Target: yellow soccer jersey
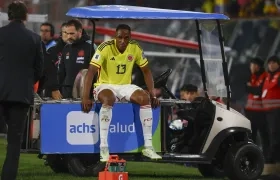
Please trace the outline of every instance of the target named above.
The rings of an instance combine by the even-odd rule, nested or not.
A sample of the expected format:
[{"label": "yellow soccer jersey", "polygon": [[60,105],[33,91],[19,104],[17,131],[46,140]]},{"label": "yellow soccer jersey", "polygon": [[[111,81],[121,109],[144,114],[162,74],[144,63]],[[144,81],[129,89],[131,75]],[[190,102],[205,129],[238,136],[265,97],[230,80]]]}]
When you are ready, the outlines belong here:
[{"label": "yellow soccer jersey", "polygon": [[119,52],[116,46],[116,40],[111,40],[102,43],[98,47],[90,63],[90,64],[99,68],[98,80],[95,86],[102,84],[113,84],[118,85],[131,84],[133,67],[135,63],[140,67],[145,67],[148,63],[147,59],[138,43],[135,41],[130,41],[125,51],[122,53]]}]

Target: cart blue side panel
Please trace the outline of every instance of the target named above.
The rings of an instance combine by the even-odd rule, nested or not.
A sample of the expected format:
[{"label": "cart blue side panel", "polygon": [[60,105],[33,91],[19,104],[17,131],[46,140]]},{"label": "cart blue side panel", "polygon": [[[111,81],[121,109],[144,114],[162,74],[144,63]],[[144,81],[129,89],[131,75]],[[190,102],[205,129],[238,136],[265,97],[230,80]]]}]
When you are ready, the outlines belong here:
[{"label": "cart blue side panel", "polygon": [[[97,113],[92,111],[88,114],[82,113],[80,104],[43,104],[41,107],[41,153],[46,154],[81,153],[99,153],[99,122]],[[129,103],[116,103],[113,109],[113,116],[109,131],[109,140],[110,151],[113,153],[136,152],[140,152],[140,151],[144,144],[142,130],[142,126],[139,117],[139,106]],[[153,141],[157,151],[160,151],[160,128],[160,109],[153,109]],[[98,112],[101,105],[97,105],[93,108]]]}]

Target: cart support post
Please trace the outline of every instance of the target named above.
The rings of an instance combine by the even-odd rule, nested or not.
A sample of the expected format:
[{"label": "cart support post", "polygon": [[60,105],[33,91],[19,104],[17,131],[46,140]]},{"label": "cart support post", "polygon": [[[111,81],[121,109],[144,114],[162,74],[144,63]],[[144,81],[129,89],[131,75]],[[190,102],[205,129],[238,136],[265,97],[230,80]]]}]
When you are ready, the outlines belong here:
[{"label": "cart support post", "polygon": [[[96,27],[95,19],[90,19],[90,20],[92,23],[92,29],[93,27],[92,32],[91,42],[92,42],[90,49],[90,58],[92,58],[92,56],[93,56],[95,52],[94,47],[95,41]],[[96,73],[95,76],[94,76],[92,84],[95,84],[93,83],[97,82],[98,75]]]},{"label": "cart support post", "polygon": [[199,22],[198,20],[195,20],[196,24],[196,28],[198,41],[199,51],[200,59],[200,63],[201,75],[203,84],[203,88],[205,95],[206,98],[209,98],[207,91],[206,82],[205,64],[204,63],[202,50],[201,39],[201,32]]},{"label": "cart support post", "polygon": [[89,20],[92,22],[93,29],[92,30],[92,35],[91,39],[92,45],[90,49],[90,57],[91,59],[94,54],[94,47],[95,37],[96,27],[95,20],[93,19]]},{"label": "cart support post", "polygon": [[216,20],[218,29],[219,39],[221,51],[222,63],[224,78],[224,80],[227,92],[227,108],[229,111],[230,107],[230,103],[231,93],[230,89],[229,78],[228,67],[227,62],[225,58],[224,43],[224,39],[221,27],[220,21],[218,20]]}]

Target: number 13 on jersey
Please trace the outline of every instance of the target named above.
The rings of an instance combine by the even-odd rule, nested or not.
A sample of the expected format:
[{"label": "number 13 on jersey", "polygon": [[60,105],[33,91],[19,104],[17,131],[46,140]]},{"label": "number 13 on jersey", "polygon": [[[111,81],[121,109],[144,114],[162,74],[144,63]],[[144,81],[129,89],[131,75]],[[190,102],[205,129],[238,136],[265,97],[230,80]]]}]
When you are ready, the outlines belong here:
[{"label": "number 13 on jersey", "polygon": [[117,65],[117,69],[116,74],[124,74],[126,71],[126,64],[119,64],[121,65]]}]

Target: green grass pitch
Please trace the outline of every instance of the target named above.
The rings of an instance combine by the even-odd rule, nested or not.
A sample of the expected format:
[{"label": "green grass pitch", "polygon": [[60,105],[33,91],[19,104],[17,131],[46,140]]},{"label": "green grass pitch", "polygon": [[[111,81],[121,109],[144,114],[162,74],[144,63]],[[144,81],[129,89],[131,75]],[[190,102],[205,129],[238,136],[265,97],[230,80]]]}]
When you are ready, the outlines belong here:
[{"label": "green grass pitch", "polygon": [[[203,178],[195,168],[189,168],[182,165],[169,164],[153,163],[145,163],[127,162],[127,170],[129,174],[129,180],[211,180],[209,179]],[[99,178],[95,177],[84,178],[74,177],[68,174],[57,174],[51,171],[49,167],[44,165],[44,160],[38,159],[36,154],[21,154],[19,170],[18,176],[18,180],[96,180]],[[5,157],[6,140],[2,138],[0,140],[0,158],[1,168]]]}]

